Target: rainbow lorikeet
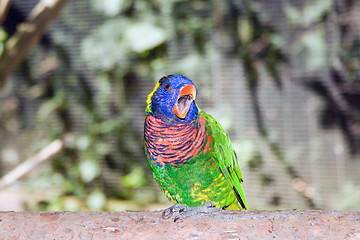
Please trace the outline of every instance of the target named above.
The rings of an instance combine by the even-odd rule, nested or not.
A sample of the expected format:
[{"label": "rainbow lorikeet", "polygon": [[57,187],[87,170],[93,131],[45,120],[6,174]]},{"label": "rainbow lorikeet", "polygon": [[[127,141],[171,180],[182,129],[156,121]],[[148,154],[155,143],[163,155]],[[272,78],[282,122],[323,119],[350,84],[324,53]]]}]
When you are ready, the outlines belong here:
[{"label": "rainbow lorikeet", "polygon": [[208,208],[212,207],[226,209],[248,209],[241,183],[243,181],[242,176],[234,148],[224,130],[213,117],[199,109],[195,102],[198,92],[197,88],[190,79],[180,75],[169,75],[161,78],[156,84],[152,92],[148,95],[144,131],[144,145],[146,157],[153,171],[153,175],[168,198],[177,204],[163,212],[163,217],[175,211],[191,211],[195,207],[204,206]]}]

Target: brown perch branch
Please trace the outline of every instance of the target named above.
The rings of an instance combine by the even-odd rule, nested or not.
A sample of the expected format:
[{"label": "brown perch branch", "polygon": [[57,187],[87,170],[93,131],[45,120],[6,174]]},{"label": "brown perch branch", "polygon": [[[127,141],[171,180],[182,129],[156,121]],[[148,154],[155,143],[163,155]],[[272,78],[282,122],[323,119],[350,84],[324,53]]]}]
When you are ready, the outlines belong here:
[{"label": "brown perch branch", "polygon": [[303,211],[292,210],[274,211],[235,211],[225,210],[218,213],[192,217],[174,222],[170,220],[162,220],[160,211],[150,212],[22,212],[0,212],[0,230],[2,239],[132,239],[262,239],[360,239],[360,211],[354,211],[343,212],[337,211],[317,211],[313,210]]}]

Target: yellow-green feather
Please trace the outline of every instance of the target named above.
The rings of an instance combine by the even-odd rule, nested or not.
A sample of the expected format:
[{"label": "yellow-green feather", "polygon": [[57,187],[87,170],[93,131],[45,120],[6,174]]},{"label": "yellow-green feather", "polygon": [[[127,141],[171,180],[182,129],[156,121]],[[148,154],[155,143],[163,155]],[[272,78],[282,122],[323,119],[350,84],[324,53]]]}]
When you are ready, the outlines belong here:
[{"label": "yellow-green feather", "polygon": [[[209,135],[213,137],[215,143],[213,156],[214,155],[215,164],[220,168],[223,175],[226,180],[230,186],[235,188],[237,192],[240,196],[244,204],[246,209],[248,208],[244,192],[241,183],[243,179],[239,164],[236,156],[234,148],[229,138],[224,130],[218,122],[210,115],[200,110],[199,115],[204,117],[206,119],[206,123]],[[243,209],[239,202],[238,204],[239,208]]]},{"label": "yellow-green feather", "polygon": [[152,113],[151,106],[151,101],[153,100],[151,100],[154,93],[155,92],[156,92],[160,85],[159,80],[155,85],[155,86],[153,90],[148,96],[146,101],[147,107],[146,105],[145,112],[146,114],[151,113]]}]

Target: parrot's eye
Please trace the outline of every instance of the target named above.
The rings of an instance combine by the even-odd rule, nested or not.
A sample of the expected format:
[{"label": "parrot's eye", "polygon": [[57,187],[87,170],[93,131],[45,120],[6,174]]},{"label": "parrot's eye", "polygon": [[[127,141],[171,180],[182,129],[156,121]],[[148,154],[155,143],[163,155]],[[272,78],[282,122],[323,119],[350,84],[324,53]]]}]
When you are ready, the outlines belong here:
[{"label": "parrot's eye", "polygon": [[164,85],[164,89],[168,91],[169,89],[170,91],[170,85],[171,84],[167,83]]}]

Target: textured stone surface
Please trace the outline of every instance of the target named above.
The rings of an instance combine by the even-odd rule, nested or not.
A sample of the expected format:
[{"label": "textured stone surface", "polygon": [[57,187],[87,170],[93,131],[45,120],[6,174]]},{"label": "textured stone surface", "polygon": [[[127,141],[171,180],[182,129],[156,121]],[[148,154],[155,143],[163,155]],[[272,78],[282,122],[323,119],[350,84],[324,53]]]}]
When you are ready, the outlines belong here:
[{"label": "textured stone surface", "polygon": [[173,219],[165,220],[161,219],[161,212],[157,211],[151,212],[0,212],[0,239],[111,239],[360,239],[360,211],[345,212],[329,211],[309,211],[283,210],[281,211],[222,211],[215,214],[196,216],[173,222]]}]

